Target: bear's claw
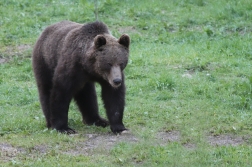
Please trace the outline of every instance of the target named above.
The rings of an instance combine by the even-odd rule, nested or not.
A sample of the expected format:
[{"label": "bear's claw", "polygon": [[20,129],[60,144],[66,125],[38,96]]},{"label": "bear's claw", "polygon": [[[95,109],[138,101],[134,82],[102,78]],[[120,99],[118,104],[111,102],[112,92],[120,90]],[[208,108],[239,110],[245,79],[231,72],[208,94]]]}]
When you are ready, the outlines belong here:
[{"label": "bear's claw", "polygon": [[75,130],[68,127],[67,128],[61,129],[57,129],[57,131],[61,133],[70,135],[71,134],[76,134],[77,132]]},{"label": "bear's claw", "polygon": [[109,122],[106,120],[102,118],[98,119],[97,122],[96,120],[94,124],[97,126],[106,127],[109,125]]},{"label": "bear's claw", "polygon": [[125,128],[124,125],[115,125],[110,127],[112,132],[115,134],[120,134],[124,131],[129,130]]}]

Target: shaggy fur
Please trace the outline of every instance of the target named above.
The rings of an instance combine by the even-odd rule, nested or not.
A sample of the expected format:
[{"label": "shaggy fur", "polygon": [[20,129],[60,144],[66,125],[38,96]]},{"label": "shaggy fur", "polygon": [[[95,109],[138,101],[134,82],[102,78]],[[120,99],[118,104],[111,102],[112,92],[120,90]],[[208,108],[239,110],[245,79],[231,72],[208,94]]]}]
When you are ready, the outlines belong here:
[{"label": "shaggy fur", "polygon": [[[73,97],[78,106],[83,118],[83,122],[89,125],[93,125],[105,127],[109,124],[112,132],[119,133],[126,130],[122,122],[125,103],[125,88],[123,71],[128,62],[130,39],[128,35],[122,35],[118,40],[110,34],[106,25],[101,22],[96,22],[85,24],[84,25],[68,21],[64,21],[47,27],[36,42],[33,52],[33,57],[32,64],[38,88],[41,106],[47,122],[47,127],[55,129],[61,132],[70,134],[76,132],[68,126],[68,115],[69,105]],[[97,99],[94,82],[100,83],[102,90],[102,98],[107,115],[108,121],[100,117],[98,113],[98,108]]]}]

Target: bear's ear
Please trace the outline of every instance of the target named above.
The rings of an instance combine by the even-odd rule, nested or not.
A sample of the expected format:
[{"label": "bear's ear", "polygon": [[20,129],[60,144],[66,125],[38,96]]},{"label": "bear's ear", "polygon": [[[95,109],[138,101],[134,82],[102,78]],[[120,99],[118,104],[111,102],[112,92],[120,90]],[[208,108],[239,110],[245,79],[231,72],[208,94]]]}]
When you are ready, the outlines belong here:
[{"label": "bear's ear", "polygon": [[97,35],[94,40],[94,45],[95,43],[96,48],[98,48],[106,44],[106,38],[102,35]]},{"label": "bear's ear", "polygon": [[130,44],[130,38],[127,34],[123,34],[119,39],[118,41],[119,43],[120,44],[128,48]]}]

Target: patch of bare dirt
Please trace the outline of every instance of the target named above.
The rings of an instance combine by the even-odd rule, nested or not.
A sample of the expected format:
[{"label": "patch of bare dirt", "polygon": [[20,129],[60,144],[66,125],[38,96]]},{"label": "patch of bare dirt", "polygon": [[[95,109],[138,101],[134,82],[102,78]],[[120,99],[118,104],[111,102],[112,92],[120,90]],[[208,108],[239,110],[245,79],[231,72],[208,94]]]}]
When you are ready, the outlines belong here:
[{"label": "patch of bare dirt", "polygon": [[117,29],[120,34],[124,34],[135,33],[139,33],[135,28],[134,26],[129,26],[127,27],[121,27]]},{"label": "patch of bare dirt", "polygon": [[[241,145],[247,143],[250,138],[251,137],[245,137],[237,136],[230,134],[226,134],[228,135],[209,136],[207,136],[207,141],[213,146],[236,146]],[[179,131],[169,131],[167,132],[161,132],[157,133],[156,141],[155,142],[159,144],[157,145],[163,146],[171,142],[180,142],[181,140],[181,135]],[[184,147],[188,149],[194,149],[198,146],[190,142],[188,143],[183,144]]]},{"label": "patch of bare dirt", "polygon": [[183,145],[184,147],[190,150],[194,150],[197,146],[195,144],[191,143],[187,143]]},{"label": "patch of bare dirt", "polygon": [[36,145],[38,146],[34,146],[33,151],[40,152],[38,153],[46,154],[48,151],[48,147],[44,145]]},{"label": "patch of bare dirt", "polygon": [[182,77],[191,79],[193,77],[193,73],[191,72],[185,72],[182,76]]},{"label": "patch of bare dirt", "polygon": [[16,148],[9,144],[5,143],[0,143],[0,152],[1,150],[0,155],[1,155],[0,158],[0,163],[1,161],[5,162],[9,161],[14,158],[19,154],[21,153],[25,153],[25,149],[20,148]]},{"label": "patch of bare dirt", "polygon": [[83,142],[78,143],[78,147],[77,145],[74,149],[71,149],[63,153],[74,155],[89,155],[93,151],[98,149],[101,150],[109,151],[112,147],[118,143],[123,142],[137,142],[138,140],[136,137],[129,132],[126,132],[120,135],[114,135],[110,133],[104,134],[85,134],[84,136],[87,140]]},{"label": "patch of bare dirt", "polygon": [[6,48],[5,53],[10,56],[12,56],[16,54],[20,54],[32,48],[31,47],[30,45],[25,45],[23,44],[15,47],[11,46]]},{"label": "patch of bare dirt", "polygon": [[181,136],[180,137],[180,132],[176,131],[169,131],[167,132],[159,132],[157,135],[158,144],[161,145],[165,145],[170,142],[176,142],[180,140]]},{"label": "patch of bare dirt", "polygon": [[[166,132],[159,132],[157,135],[157,139],[156,137],[157,141],[156,141],[159,145],[163,146],[171,142],[177,142],[181,141],[181,135],[179,131],[170,131]],[[182,145],[184,146],[184,147],[188,149],[195,149],[196,147],[196,145],[192,143],[187,143]]]},{"label": "patch of bare dirt", "polygon": [[18,47],[17,45],[17,50],[21,52],[31,49],[31,46],[29,45],[19,45]]},{"label": "patch of bare dirt", "polygon": [[216,146],[226,146],[230,145],[233,146],[237,146],[245,143],[245,141],[242,137],[238,136],[228,135],[221,135],[217,136],[208,136],[208,141],[211,145]]},{"label": "patch of bare dirt", "polygon": [[3,58],[0,58],[0,64],[5,63],[7,60]]},{"label": "patch of bare dirt", "polygon": [[23,45],[15,46],[9,46],[4,49],[2,50],[4,51],[0,51],[3,53],[0,53],[0,64],[6,63],[7,62],[14,56],[22,56],[24,52],[25,53],[27,51],[29,51],[32,47],[30,45],[26,45],[22,44]]}]

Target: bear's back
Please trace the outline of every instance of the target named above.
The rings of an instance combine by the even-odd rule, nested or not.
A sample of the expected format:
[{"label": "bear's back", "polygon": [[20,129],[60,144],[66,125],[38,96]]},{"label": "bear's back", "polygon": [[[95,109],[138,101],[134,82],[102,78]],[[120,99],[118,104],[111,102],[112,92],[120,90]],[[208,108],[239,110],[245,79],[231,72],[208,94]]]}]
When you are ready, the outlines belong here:
[{"label": "bear's back", "polygon": [[37,42],[34,48],[33,57],[35,60],[37,56],[40,60],[42,58],[49,67],[54,68],[57,64],[57,62],[59,58],[65,37],[67,36],[69,32],[75,29],[81,28],[83,26],[80,24],[68,21],[63,21],[58,23],[57,23],[47,27],[42,33]]},{"label": "bear's back", "polygon": [[89,23],[85,24],[81,24],[69,21],[61,21],[61,22],[48,26],[42,33],[35,45],[33,53],[33,58],[37,63],[36,59],[44,60],[50,69],[54,69],[63,53],[76,49],[75,43],[76,44],[79,42],[87,44],[92,42],[94,37],[99,34],[110,34],[107,27],[104,23],[96,21],[96,22]]}]

